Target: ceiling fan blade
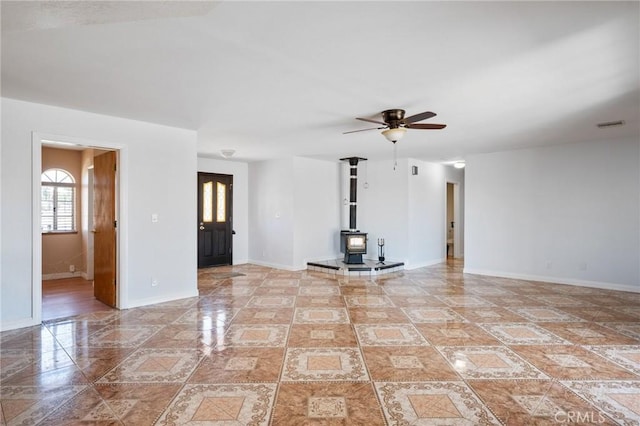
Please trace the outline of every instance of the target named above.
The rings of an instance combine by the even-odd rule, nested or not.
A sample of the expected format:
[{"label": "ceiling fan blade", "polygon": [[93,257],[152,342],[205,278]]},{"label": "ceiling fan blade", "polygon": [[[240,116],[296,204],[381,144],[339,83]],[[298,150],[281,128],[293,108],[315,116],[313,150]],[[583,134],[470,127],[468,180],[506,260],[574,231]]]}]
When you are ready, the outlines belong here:
[{"label": "ceiling fan blade", "polygon": [[385,129],[386,127],[387,126],[383,127],[371,128],[358,130],[343,132],[343,134],[355,133],[358,132],[373,130],[378,130]]},{"label": "ceiling fan blade", "polygon": [[356,119],[363,121],[379,124],[386,126],[387,124],[387,123],[380,121],[375,120],[367,118],[361,118],[357,117]]},{"label": "ceiling fan blade", "polygon": [[404,127],[411,129],[432,129],[436,130],[445,128],[447,126],[444,124],[435,124],[430,123],[426,124],[408,124]]},{"label": "ceiling fan blade", "polygon": [[402,120],[403,123],[408,124],[424,120],[436,116],[436,114],[432,112],[427,111],[422,113],[417,114],[407,117]]}]

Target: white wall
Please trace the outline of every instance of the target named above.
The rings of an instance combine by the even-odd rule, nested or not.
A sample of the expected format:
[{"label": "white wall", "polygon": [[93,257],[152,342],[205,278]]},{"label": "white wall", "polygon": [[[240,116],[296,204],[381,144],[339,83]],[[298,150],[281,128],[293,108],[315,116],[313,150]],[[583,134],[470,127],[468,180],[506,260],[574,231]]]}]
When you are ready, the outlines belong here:
[{"label": "white wall", "polygon": [[[2,170],[1,231],[2,239],[0,297],[0,329],[21,327],[39,323],[41,313],[31,291],[38,291],[40,276],[33,276],[32,255],[40,256],[34,248],[33,199],[33,161],[32,142],[32,132],[43,135],[53,135],[57,138],[119,148],[121,157],[120,170],[120,255],[119,259],[121,293],[120,307],[126,308],[197,295],[196,266],[196,232],[193,225],[196,209],[196,133],[192,131],[2,98]],[[151,213],[157,213],[160,219],[158,223],[151,223]],[[160,284],[156,287],[150,287],[151,277],[155,277]]]},{"label": "white wall", "polygon": [[233,228],[236,233],[233,237],[233,253],[232,251],[233,264],[243,264],[248,262],[249,256],[249,190],[248,163],[240,162],[199,157],[197,161],[199,172],[233,175]]},{"label": "white wall", "polygon": [[294,262],[293,258],[294,206],[293,196],[294,192],[293,158],[282,159],[249,163],[249,232],[251,236],[251,241],[249,249],[249,262],[284,269],[293,269]]},{"label": "white wall", "polygon": [[368,233],[368,251],[365,257],[369,259],[377,259],[377,238],[385,238],[385,259],[392,261],[408,261],[408,248],[407,244],[409,235],[408,208],[409,204],[408,179],[409,168],[407,159],[399,159],[395,171],[392,160],[384,161],[367,161],[367,173],[368,188],[364,189],[364,168],[361,162],[358,169],[357,226],[360,231]]},{"label": "white wall", "polygon": [[306,261],[339,257],[340,190],[339,185],[339,167],[337,163],[305,158],[292,157],[285,159],[249,163],[249,204],[250,208],[249,227],[251,238],[249,253],[250,262],[273,267],[292,270],[306,269]]},{"label": "white wall", "polygon": [[[446,216],[446,186],[445,171],[447,167],[437,164],[411,159],[409,163],[408,178],[409,186],[408,195],[409,199],[408,212],[408,222],[409,226],[407,264],[407,268],[416,268],[442,262],[446,259],[446,234],[445,230]],[[418,166],[418,175],[411,175],[411,166]]]},{"label": "white wall", "polygon": [[[394,171],[393,161],[368,161],[367,173],[368,189],[363,187],[364,183],[362,165],[359,169],[358,196],[358,229],[369,234],[367,259],[377,259],[377,238],[385,238],[385,256],[388,260],[405,262],[405,269],[412,269],[444,261],[446,244],[444,228],[446,208],[446,191],[445,166],[413,159],[399,159]],[[418,167],[418,175],[411,175],[411,169],[414,165]]]},{"label": "white wall", "polygon": [[304,269],[308,261],[332,259],[339,257],[340,245],[340,211],[341,201],[340,194],[339,171],[340,163],[295,157],[294,162],[294,208],[295,214],[294,237],[294,266],[298,269]]},{"label": "white wall", "polygon": [[471,156],[466,161],[466,225],[465,272],[584,285],[623,290],[640,291],[640,142],[635,140],[589,142]]}]

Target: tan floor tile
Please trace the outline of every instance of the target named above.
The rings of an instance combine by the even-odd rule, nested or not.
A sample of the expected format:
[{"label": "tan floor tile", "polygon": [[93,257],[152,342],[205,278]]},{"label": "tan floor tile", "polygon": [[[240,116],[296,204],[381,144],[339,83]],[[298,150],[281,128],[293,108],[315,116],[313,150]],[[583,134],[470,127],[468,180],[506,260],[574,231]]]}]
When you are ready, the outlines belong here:
[{"label": "tan floor tile", "polygon": [[346,296],[351,296],[374,295],[383,295],[385,294],[382,288],[376,285],[351,285],[349,286],[340,286],[339,288],[341,295]]},{"label": "tan floor tile", "polygon": [[[469,384],[496,416],[507,425],[547,425],[570,424],[578,423],[611,425],[615,423],[596,408],[588,404],[574,394],[568,391],[559,383],[548,380],[472,380]],[[576,422],[579,414],[584,421]]]},{"label": "tan floor tile", "polygon": [[290,324],[293,318],[294,308],[275,308],[271,309],[253,308],[242,308],[233,319],[233,324],[262,324],[266,323],[275,324]]},{"label": "tan floor tile", "polygon": [[500,425],[500,423],[468,386],[463,381],[439,381],[435,382],[380,382],[375,384],[376,390],[382,403],[382,407],[388,424],[408,424],[412,425],[429,424],[462,424],[485,425]]},{"label": "tan floor tile", "polygon": [[357,346],[357,339],[350,324],[294,324],[291,328],[288,343],[288,347],[353,347]]},{"label": "tan floor tile", "polygon": [[561,337],[572,343],[582,345],[630,345],[637,344],[638,340],[624,335],[601,325],[587,322],[581,322],[577,323],[539,323],[540,326]]},{"label": "tan floor tile", "polygon": [[615,345],[617,346],[591,346],[586,348],[593,352],[594,352],[607,359],[633,372],[640,377],[640,345],[622,346]]},{"label": "tan floor tile", "polygon": [[354,325],[360,346],[428,346],[429,344],[415,327],[410,324],[358,324]]},{"label": "tan floor tile", "polygon": [[420,381],[443,380],[456,380],[460,377],[455,371],[437,351],[431,347],[397,346],[399,347],[364,347],[363,352],[365,361],[373,381]]},{"label": "tan floor tile", "polygon": [[455,323],[453,322],[463,323],[468,322],[464,317],[451,308],[443,307],[411,307],[401,309],[410,319],[414,324],[430,323],[434,324],[445,323]]},{"label": "tan floor tile", "polygon": [[293,323],[296,324],[349,324],[349,317],[346,308],[342,307],[304,307],[302,308],[296,308],[294,314]]},{"label": "tan floor tile", "polygon": [[371,383],[327,383],[318,382],[314,383],[282,383],[280,387],[274,411],[272,424],[286,426],[311,425],[363,425],[372,426],[385,424],[379,404],[376,398]]},{"label": "tan floor tile", "polygon": [[245,382],[253,383],[262,382],[277,382],[279,377],[284,357],[284,348],[234,348],[215,350],[205,357],[188,380],[189,383],[212,383]]},{"label": "tan floor tile", "polygon": [[545,374],[533,365],[508,348],[503,346],[471,346],[467,347],[457,346],[449,346],[445,347],[437,347],[438,350],[463,379],[544,379],[548,378]]},{"label": "tan floor tile", "polygon": [[289,325],[277,324],[232,324],[229,328],[222,342],[218,342],[217,347],[229,346],[244,347],[284,347],[289,333]]},{"label": "tan floor tile", "polygon": [[204,356],[203,352],[198,349],[165,349],[143,348],[137,350],[128,357],[119,365],[103,376],[97,383],[168,383],[185,382],[189,376],[193,372]]},{"label": "tan floor tile", "polygon": [[238,424],[267,425],[269,420],[274,400],[276,384],[186,384],[157,422],[158,425],[179,425],[188,424],[192,422],[198,424]]},{"label": "tan floor tile", "polygon": [[585,399],[594,406],[616,420],[621,424],[632,424],[637,423],[640,418],[640,381],[567,381],[561,383]]},{"label": "tan floor tile", "polygon": [[281,381],[368,381],[369,377],[359,348],[327,348],[289,348],[286,352]]},{"label": "tan floor tile", "polygon": [[383,324],[406,323],[410,322],[409,318],[402,311],[397,308],[348,308],[350,319],[353,324]]},{"label": "tan floor tile", "polygon": [[172,324],[165,327],[142,344],[141,347],[148,348],[192,348],[196,349],[201,348],[203,349],[215,345],[220,335],[224,333],[226,327],[217,327],[209,329],[199,329],[189,325],[174,325]]},{"label": "tan floor tile", "polygon": [[461,260],[450,260],[439,265],[377,276],[346,276],[309,271],[284,271],[248,264],[198,270],[200,296],[120,311],[111,310],[46,321],[43,326],[0,332],[0,398],[3,426],[24,423],[59,424],[229,424],[286,425],[313,424],[481,424],[534,425],[588,423],[610,424],[611,419],[632,424],[640,418],[640,294],[466,274]]},{"label": "tan floor tile", "polygon": [[295,306],[298,308],[321,307],[326,307],[345,308],[345,303],[344,298],[340,296],[330,295],[314,295],[312,296],[306,295],[304,296],[297,296]]},{"label": "tan floor tile", "polygon": [[253,294],[255,296],[296,296],[299,290],[298,287],[258,287]]},{"label": "tan floor tile", "polygon": [[[631,312],[625,312],[624,307],[616,308],[596,306],[585,310],[583,307],[563,307],[560,309],[585,320],[593,322],[619,322],[636,323],[639,321],[639,317],[631,314]],[[636,310],[640,310],[639,308],[635,307]]]},{"label": "tan floor tile", "polygon": [[447,307],[447,305],[442,301],[435,296],[428,295],[426,296],[388,296],[394,306],[401,308],[424,307]]},{"label": "tan floor tile", "polygon": [[513,311],[512,310],[500,307],[475,308],[457,307],[451,308],[451,309],[468,321],[476,323],[487,323],[520,322],[524,320],[524,318]]},{"label": "tan floor tile", "polygon": [[542,346],[529,345],[525,346],[511,346],[510,348],[522,357],[553,378],[564,380],[587,380],[610,379],[629,379],[640,378],[635,374],[615,364],[604,359],[600,356],[581,347],[569,345],[546,345]]},{"label": "tan floor tile", "polygon": [[482,345],[497,345],[501,342],[476,325],[470,323],[450,322],[448,323],[420,324],[416,324],[416,327],[420,332],[432,345],[441,346],[464,346],[471,345],[475,346]]},{"label": "tan floor tile", "polygon": [[71,400],[75,396],[89,387],[83,385],[77,386],[70,385],[60,386],[45,386],[41,387],[25,386],[9,386],[3,383],[3,385],[0,389],[0,398],[4,418],[8,425],[31,424],[38,424],[46,417],[65,403]]},{"label": "tan floor tile", "polygon": [[90,381],[95,381],[114,368],[135,351],[135,348],[101,348],[75,347],[68,351],[70,356],[86,378]]}]

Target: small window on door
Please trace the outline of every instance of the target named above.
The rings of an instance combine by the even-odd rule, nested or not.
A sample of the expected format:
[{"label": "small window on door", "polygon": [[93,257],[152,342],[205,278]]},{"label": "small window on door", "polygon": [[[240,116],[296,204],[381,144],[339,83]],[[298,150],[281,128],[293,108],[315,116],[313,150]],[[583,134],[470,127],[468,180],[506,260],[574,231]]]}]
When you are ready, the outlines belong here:
[{"label": "small window on door", "polygon": [[43,233],[76,232],[76,227],[75,215],[76,209],[76,185],[75,180],[69,172],[61,169],[48,169],[41,174],[41,229]]}]

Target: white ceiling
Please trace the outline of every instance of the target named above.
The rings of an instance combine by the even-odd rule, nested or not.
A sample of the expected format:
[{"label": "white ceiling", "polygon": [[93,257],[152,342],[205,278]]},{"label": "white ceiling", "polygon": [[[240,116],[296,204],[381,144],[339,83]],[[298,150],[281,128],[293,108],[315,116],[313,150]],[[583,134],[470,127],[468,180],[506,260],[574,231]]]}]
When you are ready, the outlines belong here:
[{"label": "white ceiling", "polygon": [[[376,131],[342,135],[344,131],[375,127],[354,119],[373,115],[387,108],[405,108],[408,115],[431,110],[439,115],[425,122],[447,123],[445,130],[410,130],[398,144],[399,156],[435,161],[462,159],[467,154],[586,140],[640,136],[639,2],[270,2],[146,2],[2,2],[2,96],[198,130],[198,153],[216,157],[221,149],[236,149],[235,159],[250,161],[292,155],[331,159],[354,155],[388,159],[393,146]],[[605,130],[596,128],[597,123],[624,119],[627,125]]]}]

